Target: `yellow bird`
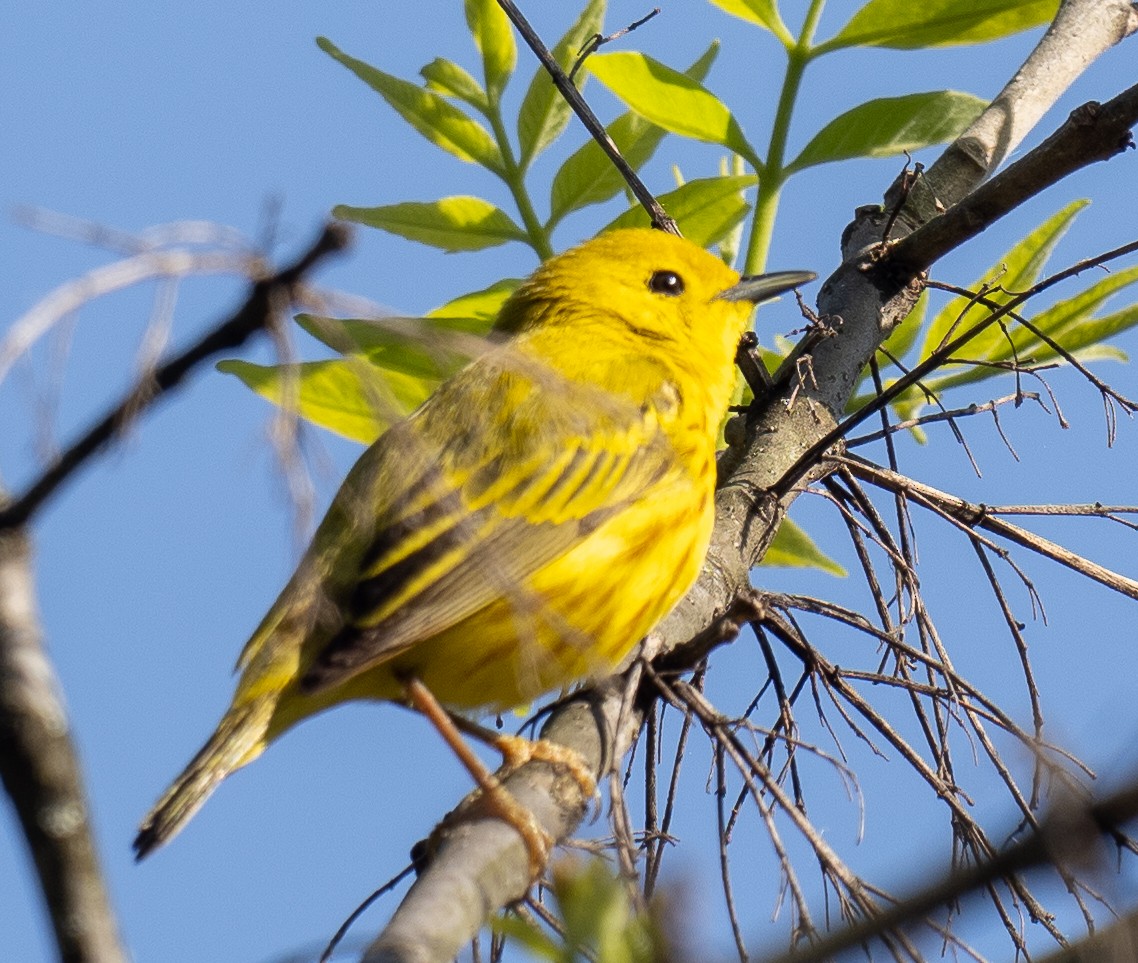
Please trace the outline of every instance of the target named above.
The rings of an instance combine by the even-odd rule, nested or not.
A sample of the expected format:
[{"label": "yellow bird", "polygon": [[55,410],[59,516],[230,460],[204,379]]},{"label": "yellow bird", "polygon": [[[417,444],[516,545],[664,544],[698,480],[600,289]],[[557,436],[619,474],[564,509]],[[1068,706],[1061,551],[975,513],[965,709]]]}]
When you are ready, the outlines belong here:
[{"label": "yellow bird", "polygon": [[139,859],[179,831],[226,775],[250,762],[295,722],[349,698],[408,701],[408,687],[421,684],[449,710],[503,711],[580,680],[609,673],[692,585],[702,563],[713,528],[716,438],[733,390],[735,353],[755,304],[814,278],[807,272],[742,277],[697,245],[663,232],[633,228],[604,234],[542,264],[504,304],[494,328],[505,340],[446,381],[416,412],[381,436],[352,467],[297,570],[242,651],[234,700],[215,732],[145,818],[133,846]]}]

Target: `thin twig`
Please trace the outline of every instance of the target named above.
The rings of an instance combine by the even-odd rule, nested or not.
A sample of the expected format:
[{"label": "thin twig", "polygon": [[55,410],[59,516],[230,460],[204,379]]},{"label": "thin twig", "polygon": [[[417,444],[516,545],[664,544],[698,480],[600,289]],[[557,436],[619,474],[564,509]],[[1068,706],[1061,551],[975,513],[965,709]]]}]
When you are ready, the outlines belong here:
[{"label": "thin twig", "polygon": [[1138,251],[1138,240],[1079,262],[1039,282],[1026,291],[1017,295],[917,365],[906,375],[895,382],[808,447],[784,474],[782,480],[771,489],[771,494],[781,498],[794,486],[803,473],[816,464],[819,458],[854,427],[866,420],[944,363],[965,345],[1003,317],[1008,316],[1030,298],[1075,275]]},{"label": "thin twig", "polygon": [[603,45],[619,39],[642,26],[661,13],[661,9],[656,7],[644,17],[609,35],[594,34],[580,50],[577,59],[568,74],[568,80],[572,83],[577,72],[586,59]]},{"label": "thin twig", "polygon": [[338,224],[328,224],[314,243],[292,264],[254,285],[245,303],[230,317],[213,328],[189,348],[161,366],[129,390],[125,397],[69,447],[20,495],[0,511],[0,529],[11,528],[24,524],[46,500],[92,456],[114,439],[131,415],[151,406],[157,399],[178,385],[196,366],[217,353],[237,348],[253,334],[271,324],[281,306],[281,296],[291,299],[294,290],[313,267],[326,257],[345,248],[351,236],[346,228]]},{"label": "thin twig", "polygon": [[821,963],[877,937],[880,930],[893,930],[920,919],[937,908],[996,881],[1020,873],[1029,868],[1062,859],[1085,862],[1087,852],[1097,841],[1098,834],[1112,836],[1121,825],[1138,817],[1138,787],[1133,784],[1101,801],[1085,806],[1059,806],[1038,829],[1022,841],[982,862],[947,876],[878,915],[814,945],[786,955],[770,958],[781,963]]},{"label": "thin twig", "polygon": [[512,0],[497,0],[500,6],[514,24],[525,41],[551,76],[553,82],[571,108],[624,179],[634,195],[648,213],[655,228],[679,235],[677,224],[666,212],[625,159],[581,94]]},{"label": "thin twig", "polygon": [[1047,539],[988,514],[984,506],[970,503],[957,497],[872,464],[854,456],[845,456],[839,460],[849,465],[854,474],[868,482],[891,491],[905,491],[909,496],[936,508],[947,516],[970,528],[980,528],[998,535],[1067,567],[1119,593],[1138,600],[1138,581],[1110,570]]},{"label": "thin twig", "polygon": [[327,963],[350,929],[363,913],[381,897],[395,888],[399,883],[413,872],[414,866],[409,864],[395,876],[364,899],[348,916],[338,928],[325,947],[319,958],[318,963]]}]

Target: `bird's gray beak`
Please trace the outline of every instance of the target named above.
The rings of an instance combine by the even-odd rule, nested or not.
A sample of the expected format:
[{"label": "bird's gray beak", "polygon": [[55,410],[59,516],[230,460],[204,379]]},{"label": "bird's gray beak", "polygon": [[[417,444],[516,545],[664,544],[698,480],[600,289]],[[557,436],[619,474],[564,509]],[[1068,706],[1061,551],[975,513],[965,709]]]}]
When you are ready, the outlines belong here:
[{"label": "bird's gray beak", "polygon": [[741,277],[739,282],[717,295],[717,299],[732,301],[748,301],[756,304],[774,297],[815,279],[816,273],[804,271],[782,271]]}]

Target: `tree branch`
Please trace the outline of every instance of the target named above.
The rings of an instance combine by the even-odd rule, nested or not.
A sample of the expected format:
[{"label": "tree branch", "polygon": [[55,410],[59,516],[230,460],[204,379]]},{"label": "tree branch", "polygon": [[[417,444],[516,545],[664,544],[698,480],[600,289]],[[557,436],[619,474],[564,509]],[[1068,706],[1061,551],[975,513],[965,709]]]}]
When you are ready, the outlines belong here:
[{"label": "tree branch", "polygon": [[345,248],[350,239],[350,231],[341,224],[328,224],[310,248],[293,263],[271,276],[255,283],[244,304],[230,317],[216,326],[189,348],[144,377],[128,391],[124,398],[55,459],[25,491],[0,509],[0,531],[24,525],[42,504],[93,455],[114,439],[133,418],[167,392],[178,386],[195,367],[215,354],[237,348],[256,332],[269,326],[284,303],[291,302],[295,290],[310,270],[327,256]]},{"label": "tree branch", "polygon": [[[1129,0],[1065,0],[1048,30],[1018,71],[975,121],[908,190],[900,220],[911,229],[932,220],[952,204],[967,196],[1015,150],[1057,100],[1101,53],[1125,39],[1138,28],[1138,12]],[[894,205],[900,185],[895,184],[887,195],[887,204]]]},{"label": "tree branch", "polygon": [[326,256],[345,247],[350,235],[344,227],[332,223],[299,259],[273,276],[257,282],[240,309],[186,350],[138,381],[123,400],[68,449],[14,502],[0,490],[0,778],[16,809],[40,879],[40,888],[53,924],[61,960],[77,963],[115,963],[125,960],[90,830],[86,796],[78,757],[70,737],[66,709],[35,611],[26,521],[88,459],[111,442],[124,425],[181,382],[199,364],[216,353],[238,347],[252,334],[267,327],[294,295],[307,273]]},{"label": "tree branch", "polygon": [[[908,313],[919,291],[912,274],[864,266],[864,251],[880,245],[890,213],[877,206],[861,209],[842,239],[843,264],[823,285],[819,299],[820,315],[842,319],[832,336],[821,339],[813,349],[812,382],[803,385],[783,370],[777,391],[748,417],[745,445],[728,451],[721,460],[715,533],[700,578],[690,592],[646,640],[642,649],[645,658],[664,656],[717,625],[736,599],[750,593],[749,572],[767,550],[789,505],[804,483],[825,472],[819,451],[810,466],[799,463],[803,454],[828,436],[837,423],[865,367],[887,335]],[[1067,0],[1049,31],[997,100],[922,179],[936,191],[921,215],[922,193],[906,199],[897,227],[902,234],[963,200],[1020,140],[1064,90],[1099,55],[1135,28],[1134,10],[1121,0]],[[443,844],[364,959],[369,962],[449,960],[476,932],[489,913],[524,894],[527,857],[516,832],[490,821],[462,825],[463,846]],[[599,746],[609,746],[618,760],[639,728],[642,716],[636,696],[640,668],[635,663],[622,678],[586,689],[554,710],[542,735],[583,753],[602,772]],[[575,824],[548,818],[548,813],[583,812],[583,800],[560,797],[560,805],[542,795],[540,783],[550,779],[544,763],[530,763],[511,775],[507,784],[559,841],[573,831]],[[463,922],[448,933],[445,944],[423,942],[443,913],[455,919],[463,902]],[[577,723],[561,729],[563,717]]]},{"label": "tree branch", "polygon": [[1138,121],[1138,84],[1105,103],[1090,102],[1072,111],[1066,122],[1040,145],[978,188],[948,211],[936,217],[895,245],[888,253],[890,262],[906,273],[914,273],[925,269],[945,254],[981,232],[1029,199],[1083,167],[1108,159],[1134,146],[1131,130]]},{"label": "tree branch", "polygon": [[[1095,803],[1068,802],[1055,808],[1050,817],[1025,838],[987,860],[948,875],[886,910],[879,916],[850,927],[819,943],[769,959],[771,963],[818,963],[833,959],[843,951],[862,947],[883,932],[917,922],[939,907],[952,904],[968,894],[984,888],[999,880],[1048,863],[1061,862],[1086,865],[1096,857],[1105,865],[1108,853],[1102,846],[1103,838],[1112,839],[1124,824],[1138,818],[1138,786],[1131,784],[1113,795]],[[1074,947],[1047,958],[1048,962],[1060,961],[1116,959],[1120,961],[1133,959],[1131,943],[1125,956],[1109,957],[1094,955],[1093,949],[1100,944],[1092,937],[1079,953]]]},{"label": "tree branch", "polygon": [[679,235],[678,226],[624,158],[616,145],[577,88],[512,0],[496,0],[549,74],[555,86],[590,134],[624,179],[631,191],[648,213],[655,227]]},{"label": "tree branch", "polygon": [[0,778],[15,808],[40,880],[40,890],[53,926],[60,959],[74,963],[116,963],[128,959],[122,948],[92,837],[79,760],[70,738],[67,716],[52,663],[45,652],[34,600],[29,542],[22,529],[0,530]]},{"label": "tree branch", "polygon": [[957,521],[965,527],[983,529],[1039,554],[1132,599],[1138,600],[1138,582],[1095,563],[1050,540],[996,517],[984,506],[970,503],[958,497],[851,456],[841,459],[854,476],[890,491],[904,495],[918,504],[933,508]]}]

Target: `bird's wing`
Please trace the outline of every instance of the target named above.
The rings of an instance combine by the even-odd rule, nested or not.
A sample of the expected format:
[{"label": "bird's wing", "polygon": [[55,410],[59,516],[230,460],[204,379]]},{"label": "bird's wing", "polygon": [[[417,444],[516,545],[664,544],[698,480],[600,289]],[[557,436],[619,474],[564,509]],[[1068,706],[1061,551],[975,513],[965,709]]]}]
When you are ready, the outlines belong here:
[{"label": "bird's wing", "polygon": [[573,392],[531,391],[519,402],[517,378],[503,378],[476,398],[462,398],[473,406],[460,413],[444,402],[426,411],[416,434],[428,439],[436,435],[435,417],[458,418],[444,429],[446,439],[478,437],[477,445],[447,443],[431,458],[412,458],[420,475],[401,479],[399,496],[390,504],[360,561],[358,578],[347,602],[348,622],[317,656],[301,681],[305,691],[317,691],[334,685],[455,624],[494,601],[516,594],[519,607],[526,606],[524,582],[530,575],[575,546],[601,524],[637,500],[666,490],[686,475],[652,408],[641,409],[590,389],[575,388]]}]

